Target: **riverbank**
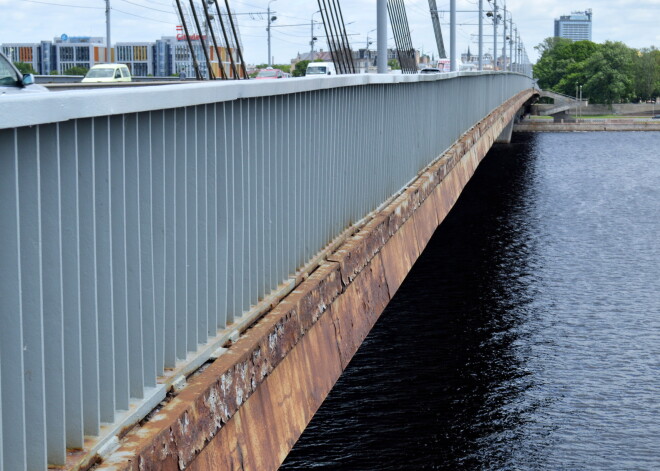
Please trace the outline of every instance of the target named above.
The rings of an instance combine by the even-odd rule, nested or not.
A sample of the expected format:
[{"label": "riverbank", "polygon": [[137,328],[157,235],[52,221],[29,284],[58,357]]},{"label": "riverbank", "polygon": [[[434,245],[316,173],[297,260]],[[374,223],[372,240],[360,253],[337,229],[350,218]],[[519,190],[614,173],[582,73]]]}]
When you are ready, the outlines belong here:
[{"label": "riverbank", "polygon": [[549,120],[531,120],[520,123],[514,125],[513,132],[576,132],[599,131],[660,131],[660,120],[640,120],[602,119],[590,120],[574,123],[555,123]]}]

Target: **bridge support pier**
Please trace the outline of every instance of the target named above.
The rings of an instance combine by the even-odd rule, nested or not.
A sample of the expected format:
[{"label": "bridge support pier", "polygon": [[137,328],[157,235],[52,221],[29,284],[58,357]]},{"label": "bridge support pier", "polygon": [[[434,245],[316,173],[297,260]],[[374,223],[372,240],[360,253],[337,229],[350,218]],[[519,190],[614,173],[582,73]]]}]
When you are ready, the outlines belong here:
[{"label": "bridge support pier", "polygon": [[497,143],[509,144],[511,141],[515,117],[510,120],[508,124],[506,124],[502,131],[495,141]]},{"label": "bridge support pier", "polygon": [[493,143],[521,107],[533,95],[533,90],[526,90],[512,98],[476,125],[421,174],[418,179],[361,226],[354,229],[339,248],[332,253],[288,295],[277,304],[222,355],[188,380],[188,385],[142,425],[123,436],[118,450],[99,465],[97,470],[132,471],[136,469],[186,470],[277,470],[399,287],[437,228],[444,219]]}]

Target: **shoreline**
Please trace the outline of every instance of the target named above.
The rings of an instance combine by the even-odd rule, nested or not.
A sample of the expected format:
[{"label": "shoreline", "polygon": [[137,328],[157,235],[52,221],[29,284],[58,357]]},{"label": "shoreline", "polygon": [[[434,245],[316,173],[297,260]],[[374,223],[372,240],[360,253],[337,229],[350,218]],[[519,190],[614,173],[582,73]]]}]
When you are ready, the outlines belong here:
[{"label": "shoreline", "polygon": [[514,124],[513,132],[580,132],[603,131],[660,131],[660,120],[650,121],[622,122],[622,119],[614,119],[610,120],[599,120],[594,122],[564,123],[530,121]]}]

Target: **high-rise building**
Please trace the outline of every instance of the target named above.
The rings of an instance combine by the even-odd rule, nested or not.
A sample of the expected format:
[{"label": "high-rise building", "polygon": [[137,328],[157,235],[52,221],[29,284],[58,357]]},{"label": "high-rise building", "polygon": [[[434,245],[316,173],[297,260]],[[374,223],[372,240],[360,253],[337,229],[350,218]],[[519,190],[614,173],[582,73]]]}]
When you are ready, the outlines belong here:
[{"label": "high-rise building", "polygon": [[0,48],[0,49],[11,62],[20,62],[28,64],[32,67],[35,72],[39,73],[41,66],[40,49],[38,44],[24,43],[5,43]]},{"label": "high-rise building", "polygon": [[[191,35],[190,40],[181,32],[176,36],[164,37],[154,42],[117,42],[112,51],[112,60],[127,65],[133,76],[158,76],[162,77],[176,75],[192,78],[196,77],[194,64],[195,60],[200,64],[199,71],[204,78],[208,78],[209,73],[206,61],[207,55],[214,76],[220,79],[224,76],[232,78],[240,72],[241,65],[237,55],[236,47],[231,41],[229,49],[224,44],[215,49],[215,42],[208,36]],[[24,62],[30,64],[39,75],[47,75],[53,72],[64,75],[72,66],[89,69],[96,64],[106,62],[106,49],[103,37],[71,37],[64,35],[51,41],[42,41],[38,43],[10,43],[0,44],[0,49],[12,62]],[[203,42],[207,50],[205,55]],[[189,50],[192,44],[193,53]]]},{"label": "high-rise building", "polygon": [[131,72],[132,76],[154,76],[154,43],[146,42],[140,43],[118,43],[114,46],[116,62],[126,64]]},{"label": "high-rise building", "polygon": [[591,40],[592,36],[592,9],[588,9],[583,12],[573,12],[569,15],[562,15],[559,19],[555,19],[554,28],[554,36],[564,38],[570,39],[574,41],[585,40]]},{"label": "high-rise building", "polygon": [[0,46],[0,50],[14,62],[22,62],[30,64],[38,74],[47,75],[54,71],[59,74],[63,74],[72,67],[90,68],[96,64],[105,62],[106,49],[103,38],[83,37],[68,37],[63,34],[61,38],[56,38],[52,41],[43,41],[31,44],[21,43],[5,43]]}]

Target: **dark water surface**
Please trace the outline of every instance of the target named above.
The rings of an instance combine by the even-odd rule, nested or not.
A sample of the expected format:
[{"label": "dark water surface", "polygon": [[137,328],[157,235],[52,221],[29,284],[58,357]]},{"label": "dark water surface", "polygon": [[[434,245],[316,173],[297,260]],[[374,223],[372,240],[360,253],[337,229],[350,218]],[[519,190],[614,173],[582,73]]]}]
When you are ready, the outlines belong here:
[{"label": "dark water surface", "polygon": [[660,133],[619,133],[517,134],[513,144],[492,150],[378,322],[285,462],[282,469],[414,470],[418,469],[483,470],[660,470]]}]

